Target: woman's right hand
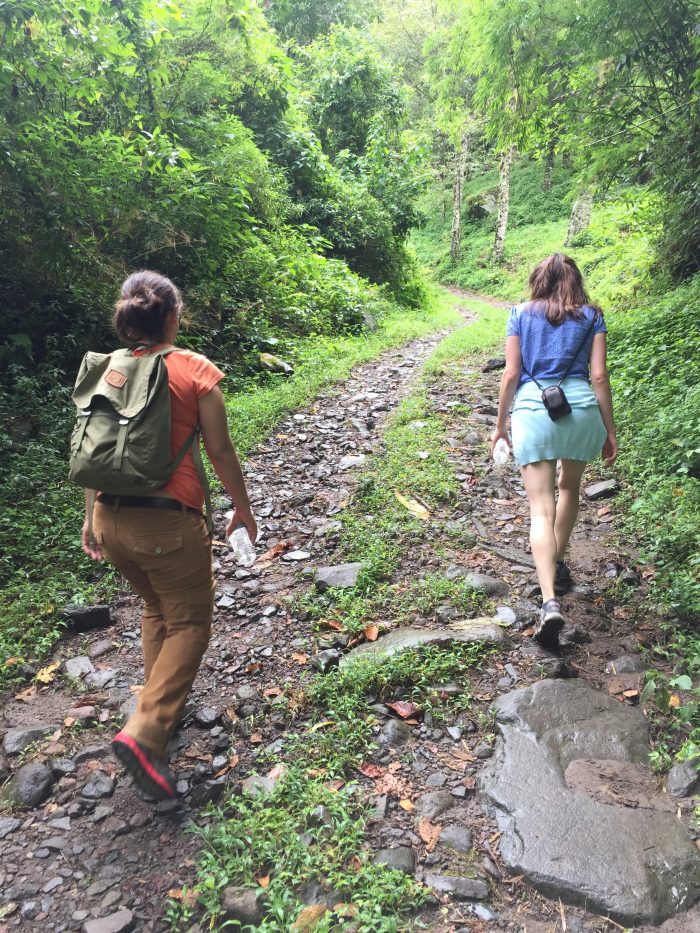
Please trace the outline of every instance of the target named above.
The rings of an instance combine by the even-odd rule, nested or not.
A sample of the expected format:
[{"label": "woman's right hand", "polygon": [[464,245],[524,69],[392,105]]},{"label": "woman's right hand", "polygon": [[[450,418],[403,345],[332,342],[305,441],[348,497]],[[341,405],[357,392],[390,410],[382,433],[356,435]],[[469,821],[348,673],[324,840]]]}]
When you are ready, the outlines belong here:
[{"label": "woman's right hand", "polygon": [[602,449],[602,457],[607,466],[612,466],[616,459],[618,454],[618,443],[615,433],[609,432]]},{"label": "woman's right hand", "polygon": [[512,449],[511,441],[508,433],[506,429],[502,429],[497,426],[494,430],[491,436],[491,446],[490,448],[492,457],[497,442],[501,439],[504,439],[508,445],[508,447]]}]

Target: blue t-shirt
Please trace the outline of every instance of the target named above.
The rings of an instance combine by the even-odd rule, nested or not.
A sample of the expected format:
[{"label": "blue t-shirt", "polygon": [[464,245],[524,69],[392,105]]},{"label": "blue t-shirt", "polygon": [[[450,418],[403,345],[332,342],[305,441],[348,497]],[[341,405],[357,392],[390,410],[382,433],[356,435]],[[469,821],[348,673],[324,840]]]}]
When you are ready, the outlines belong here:
[{"label": "blue t-shirt", "polygon": [[[543,306],[535,302],[528,302],[512,308],[507,323],[506,335],[519,337],[523,369],[520,376],[519,387],[534,378],[541,382],[550,379],[558,380],[563,376],[576,352],[580,348],[568,374],[569,378],[589,379],[589,364],[593,339],[596,333],[608,333],[602,314],[587,306],[582,307],[583,317],[579,320],[568,317],[559,325],[552,325],[545,316]],[[595,324],[591,330],[591,321]],[[586,332],[587,337],[582,346]]]}]

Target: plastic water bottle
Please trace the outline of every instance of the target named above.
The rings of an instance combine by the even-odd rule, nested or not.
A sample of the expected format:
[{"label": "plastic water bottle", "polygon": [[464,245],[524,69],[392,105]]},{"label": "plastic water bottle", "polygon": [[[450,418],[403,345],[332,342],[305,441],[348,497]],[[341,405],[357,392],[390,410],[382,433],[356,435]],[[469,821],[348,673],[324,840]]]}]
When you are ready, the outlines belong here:
[{"label": "plastic water bottle", "polygon": [[233,532],[228,539],[232,549],[235,562],[240,566],[245,567],[249,567],[253,565],[256,559],[256,555],[254,545],[249,536],[247,529],[243,525],[239,525]]},{"label": "plastic water bottle", "polygon": [[499,438],[494,448],[493,455],[493,460],[496,467],[504,467],[508,461],[510,453],[510,449],[507,441],[503,438]]}]

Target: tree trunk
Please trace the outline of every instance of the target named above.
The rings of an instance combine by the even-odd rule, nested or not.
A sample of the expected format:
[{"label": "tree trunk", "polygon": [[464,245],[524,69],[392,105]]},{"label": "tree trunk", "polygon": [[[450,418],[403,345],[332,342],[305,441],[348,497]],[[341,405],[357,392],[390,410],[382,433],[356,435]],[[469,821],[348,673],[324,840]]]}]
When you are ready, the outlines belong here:
[{"label": "tree trunk", "polygon": [[497,227],[493,251],[493,262],[498,263],[503,261],[505,241],[509,209],[510,193],[510,178],[511,168],[515,152],[515,145],[511,145],[502,153],[500,167],[500,177],[498,197],[498,208]]},{"label": "tree trunk", "polygon": [[565,248],[571,246],[574,238],[589,226],[591,216],[593,200],[593,193],[588,189],[584,189],[576,199],[572,207],[567,234],[564,243]]},{"label": "tree trunk", "polygon": [[555,160],[555,141],[551,140],[548,144],[544,164],[544,170],[542,187],[545,192],[550,191],[552,186],[552,179]]},{"label": "tree trunk", "polygon": [[465,132],[462,138],[454,176],[453,189],[452,229],[450,254],[453,264],[459,260],[461,239],[461,218],[462,192],[466,166],[466,159],[469,143],[468,136]]}]

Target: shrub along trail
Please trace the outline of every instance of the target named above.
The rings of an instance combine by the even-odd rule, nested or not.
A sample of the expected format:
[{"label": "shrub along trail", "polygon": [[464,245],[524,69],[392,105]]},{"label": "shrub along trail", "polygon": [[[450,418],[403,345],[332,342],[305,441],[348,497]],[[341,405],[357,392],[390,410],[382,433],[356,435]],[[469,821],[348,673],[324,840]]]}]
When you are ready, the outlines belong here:
[{"label": "shrub along trail", "polygon": [[[500,372],[482,370],[503,330],[503,310],[465,296],[464,307],[480,317],[449,335],[422,338],[354,370],[350,378],[286,420],[248,459],[246,471],[262,533],[261,558],[249,572],[236,568],[218,545],[215,631],[183,724],[173,739],[171,760],[183,796],[173,808],[143,801],[110,755],[109,740],[141,683],[137,601],[125,594],[114,603],[111,625],[66,637],[35,681],[5,697],[1,723],[6,757],[0,757],[5,793],[21,801],[0,814],[0,929],[103,931],[220,928],[227,919],[273,931],[397,931],[419,919],[427,930],[607,930],[690,931],[697,913],[661,923],[700,894],[698,853],[687,827],[693,809],[689,796],[671,796],[646,766],[647,724],[637,707],[644,661],[639,649],[659,638],[655,620],[643,612],[645,571],[613,542],[618,514],[615,498],[586,498],[571,550],[576,587],[564,602],[569,623],[562,657],[547,656],[530,639],[534,610],[524,493],[514,467],[495,472],[485,443],[493,421]],[[688,791],[677,773],[676,793]]]}]

